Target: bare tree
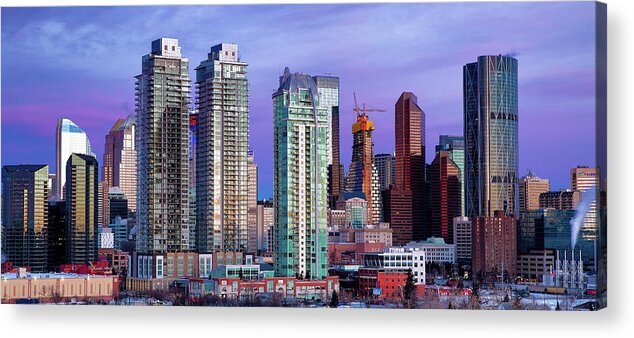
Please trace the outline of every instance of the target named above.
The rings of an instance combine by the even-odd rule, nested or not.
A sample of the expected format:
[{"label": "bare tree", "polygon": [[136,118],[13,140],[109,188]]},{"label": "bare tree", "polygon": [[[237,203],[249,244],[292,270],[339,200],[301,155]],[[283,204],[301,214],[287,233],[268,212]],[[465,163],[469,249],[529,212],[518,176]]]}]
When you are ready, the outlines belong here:
[{"label": "bare tree", "polygon": [[58,304],[62,302],[64,298],[59,290],[59,288],[56,288],[51,290],[50,297],[51,301],[55,304]]}]

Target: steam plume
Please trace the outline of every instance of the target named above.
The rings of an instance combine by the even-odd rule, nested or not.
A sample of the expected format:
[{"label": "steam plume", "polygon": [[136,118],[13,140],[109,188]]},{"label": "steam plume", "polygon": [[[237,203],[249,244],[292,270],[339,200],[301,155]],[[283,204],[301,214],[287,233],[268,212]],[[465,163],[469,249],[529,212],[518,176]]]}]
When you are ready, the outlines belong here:
[{"label": "steam plume", "polygon": [[574,250],[581,227],[588,212],[590,208],[591,203],[595,200],[596,188],[593,187],[582,193],[582,198],[576,207],[576,211],[574,217],[570,220],[571,230],[571,249]]}]

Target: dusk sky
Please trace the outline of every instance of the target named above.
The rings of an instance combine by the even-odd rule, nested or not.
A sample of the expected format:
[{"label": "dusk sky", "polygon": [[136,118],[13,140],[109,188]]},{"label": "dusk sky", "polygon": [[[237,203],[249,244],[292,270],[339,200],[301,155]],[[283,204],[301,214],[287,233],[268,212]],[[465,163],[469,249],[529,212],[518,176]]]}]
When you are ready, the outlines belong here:
[{"label": "dusk sky", "polygon": [[375,121],[374,154],[394,152],[394,105],[402,91],[413,91],[426,115],[427,162],[432,162],[439,134],[462,135],[462,66],[485,54],[510,54],[518,58],[519,88],[519,148],[521,177],[530,167],[538,176],[551,179],[551,189],[570,188],[570,169],[578,165],[595,166],[594,2],[535,3],[444,3],[410,4],[201,6],[2,8],[2,164],[50,164],[50,172],[55,172],[55,138],[56,120],[61,117],[70,118],[87,132],[98,161],[102,163],[105,135],[117,119],[134,113],[134,76],[141,72],[141,57],[150,52],[151,40],[162,37],[179,38],[183,55],[189,58],[191,79],[195,80],[194,69],[206,56],[211,46],[221,42],[237,43],[242,61],[247,62],[250,85],[250,140],[259,169],[259,198],[273,197],[273,125],[272,96],[284,68],[313,75],[329,73],[340,78],[341,160],[347,169],[351,158],[354,91],[359,101],[388,111],[368,114]]}]

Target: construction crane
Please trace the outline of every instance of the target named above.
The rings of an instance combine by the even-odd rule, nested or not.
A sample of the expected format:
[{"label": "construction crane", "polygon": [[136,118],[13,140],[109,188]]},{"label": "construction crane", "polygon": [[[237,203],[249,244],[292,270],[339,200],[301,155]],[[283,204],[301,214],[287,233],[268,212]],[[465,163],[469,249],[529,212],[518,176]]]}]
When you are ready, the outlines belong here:
[{"label": "construction crane", "polygon": [[366,112],[384,112],[387,110],[375,108],[370,108],[366,107],[366,103],[362,103],[362,104],[361,108],[357,103],[356,92],[353,92],[354,102],[354,106],[353,110],[357,115],[358,119],[360,117],[364,117],[366,116]]}]

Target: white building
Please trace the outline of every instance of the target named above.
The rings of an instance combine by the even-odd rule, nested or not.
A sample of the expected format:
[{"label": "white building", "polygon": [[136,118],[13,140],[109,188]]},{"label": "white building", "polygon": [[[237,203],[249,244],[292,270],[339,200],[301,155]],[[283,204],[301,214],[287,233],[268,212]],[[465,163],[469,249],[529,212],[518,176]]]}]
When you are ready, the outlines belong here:
[{"label": "white building", "polygon": [[426,255],[425,251],[414,248],[409,248],[403,247],[401,248],[386,248],[383,252],[377,253],[364,253],[364,267],[373,268],[379,268],[399,270],[411,270],[414,278],[415,283],[425,283],[425,269]]},{"label": "white building", "polygon": [[198,257],[199,277],[202,278],[207,278],[210,276],[211,272],[213,269],[213,254],[199,254]]},{"label": "white building", "polygon": [[456,245],[452,244],[446,244],[443,238],[432,237],[424,241],[413,242],[408,243],[404,248],[416,251],[419,250],[425,252],[426,262],[447,263],[456,263]]},{"label": "white building", "polygon": [[69,119],[65,118],[60,118],[57,123],[56,138],[56,163],[55,184],[52,185],[55,187],[55,196],[59,199],[64,199],[63,190],[66,179],[66,164],[72,153],[94,156],[96,155],[92,152],[90,142],[85,132]]},{"label": "white building", "polygon": [[101,228],[100,232],[99,233],[99,249],[110,249],[114,248],[114,234],[111,228]]}]

